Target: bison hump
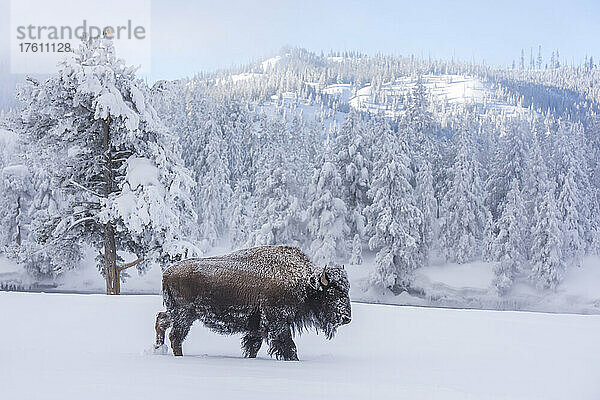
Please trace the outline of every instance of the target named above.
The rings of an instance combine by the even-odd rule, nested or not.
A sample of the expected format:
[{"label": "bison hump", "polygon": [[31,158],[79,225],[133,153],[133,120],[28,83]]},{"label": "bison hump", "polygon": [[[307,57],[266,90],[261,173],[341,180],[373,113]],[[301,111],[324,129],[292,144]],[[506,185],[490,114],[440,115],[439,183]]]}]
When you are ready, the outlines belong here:
[{"label": "bison hump", "polygon": [[257,301],[270,301],[290,296],[302,296],[307,282],[315,271],[311,262],[305,254],[297,248],[282,246],[262,246],[237,251],[224,256],[190,259],[179,262],[165,271],[162,283],[169,283],[185,290],[191,297],[206,296],[219,297],[226,294],[228,298],[241,303],[253,303]]}]

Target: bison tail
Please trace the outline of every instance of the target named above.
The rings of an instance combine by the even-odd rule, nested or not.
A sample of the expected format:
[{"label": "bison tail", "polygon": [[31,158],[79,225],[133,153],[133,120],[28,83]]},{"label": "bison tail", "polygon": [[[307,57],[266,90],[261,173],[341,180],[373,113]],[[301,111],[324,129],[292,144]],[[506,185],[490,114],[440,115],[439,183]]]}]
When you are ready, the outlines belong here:
[{"label": "bison tail", "polygon": [[168,311],[173,310],[175,307],[175,301],[168,285],[163,285],[163,303],[167,310]]}]

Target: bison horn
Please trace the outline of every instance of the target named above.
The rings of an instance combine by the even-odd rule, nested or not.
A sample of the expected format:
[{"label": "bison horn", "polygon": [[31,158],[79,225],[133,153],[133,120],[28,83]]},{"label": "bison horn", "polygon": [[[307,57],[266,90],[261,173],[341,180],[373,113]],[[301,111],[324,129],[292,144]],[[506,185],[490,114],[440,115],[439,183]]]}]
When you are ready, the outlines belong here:
[{"label": "bison horn", "polygon": [[320,275],[320,281],[323,286],[328,286],[329,282],[326,276],[325,269],[327,268],[325,267]]}]

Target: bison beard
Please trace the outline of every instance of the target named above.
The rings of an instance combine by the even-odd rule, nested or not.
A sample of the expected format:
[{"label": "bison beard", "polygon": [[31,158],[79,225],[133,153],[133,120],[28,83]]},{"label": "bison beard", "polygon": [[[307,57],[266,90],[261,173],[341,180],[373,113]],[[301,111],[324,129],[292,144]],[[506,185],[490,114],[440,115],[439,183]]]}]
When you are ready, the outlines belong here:
[{"label": "bison beard", "polygon": [[158,313],[156,320],[156,348],[163,346],[166,329],[171,328],[169,336],[174,355],[182,356],[182,344],[194,321],[200,320],[210,329],[221,334],[243,333],[242,348],[245,357],[255,358],[264,340],[269,342],[269,354],[284,360],[298,360],[296,347],[292,335],[311,328],[324,332],[328,340],[333,337],[338,326],[349,323],[351,318],[348,277],[343,267],[335,266],[316,269],[308,257],[297,248],[281,246],[263,246],[238,251],[225,256],[184,260],[170,267],[163,274],[163,297],[166,311]]}]

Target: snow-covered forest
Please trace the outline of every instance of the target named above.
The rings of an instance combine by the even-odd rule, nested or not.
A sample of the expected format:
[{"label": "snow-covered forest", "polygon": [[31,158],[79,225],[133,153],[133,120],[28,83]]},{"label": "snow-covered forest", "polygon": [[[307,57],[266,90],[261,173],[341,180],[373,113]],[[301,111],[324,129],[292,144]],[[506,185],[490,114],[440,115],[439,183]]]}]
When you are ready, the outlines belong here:
[{"label": "snow-covered forest", "polygon": [[121,279],[137,280],[129,266],[142,271],[168,265],[177,259],[264,244],[286,244],[301,247],[317,264],[344,263],[363,277],[361,289],[390,297],[401,294],[424,295],[415,282],[416,272],[424,267],[476,263],[493,268],[492,290],[497,297],[509,296],[518,284],[551,297],[569,272],[577,270],[600,250],[600,72],[591,59],[580,65],[562,65],[557,51],[552,60],[504,69],[466,63],[391,56],[369,56],[354,52],[315,54],[299,48],[285,48],[276,57],[236,68],[148,85],[115,52],[109,39],[84,42],[77,53],[46,80],[29,79],[18,88],[18,106],[4,115],[1,124],[0,254],[25,269],[34,282],[57,282],[95,260],[99,273],[105,276],[108,292],[118,293]]}]

